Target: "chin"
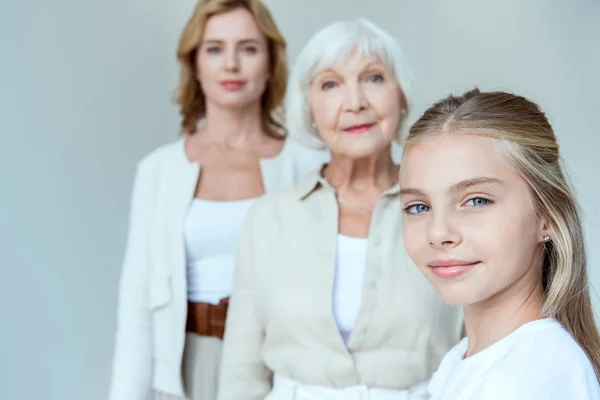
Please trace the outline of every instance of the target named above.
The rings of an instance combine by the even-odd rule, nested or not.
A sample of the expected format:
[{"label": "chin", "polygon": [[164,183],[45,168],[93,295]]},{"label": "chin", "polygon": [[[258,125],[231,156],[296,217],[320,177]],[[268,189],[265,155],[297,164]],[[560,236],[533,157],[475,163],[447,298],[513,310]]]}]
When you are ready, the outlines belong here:
[{"label": "chin", "polygon": [[476,292],[460,282],[431,282],[442,299],[448,304],[456,306],[466,306],[477,303],[481,300]]},{"label": "chin", "polygon": [[354,159],[358,159],[372,157],[377,155],[377,153],[376,152],[356,151],[348,151],[344,153],[344,154],[349,157]]},{"label": "chin", "polygon": [[261,95],[258,96],[253,93],[245,93],[240,91],[241,92],[213,93],[216,95],[206,99],[219,107],[233,109],[241,108],[245,108],[254,105],[259,102],[260,105]]},{"label": "chin", "polygon": [[457,295],[453,295],[443,294],[439,292],[438,293],[444,302],[450,305],[455,306],[460,306],[464,307],[470,304],[471,304],[468,300],[463,297],[465,296]]},{"label": "chin", "polygon": [[258,101],[253,99],[250,100],[246,98],[230,98],[226,99],[220,99],[220,101],[215,102],[220,106],[224,108],[235,109],[240,109],[248,107],[256,103]]},{"label": "chin", "polygon": [[354,145],[356,146],[347,146],[344,152],[347,156],[354,158],[360,158],[371,157],[376,156],[385,149],[373,144],[374,145],[365,144],[361,144],[360,146]]}]

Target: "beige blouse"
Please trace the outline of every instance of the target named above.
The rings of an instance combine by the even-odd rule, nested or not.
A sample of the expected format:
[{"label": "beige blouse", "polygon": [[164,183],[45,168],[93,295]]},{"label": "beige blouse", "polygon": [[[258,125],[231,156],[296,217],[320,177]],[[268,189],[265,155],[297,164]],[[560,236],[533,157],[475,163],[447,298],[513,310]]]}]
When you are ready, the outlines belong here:
[{"label": "beige blouse", "polygon": [[369,235],[362,301],[357,321],[345,346],[332,313],[332,297],[338,228],[338,207],[334,191],[319,172],[315,172],[292,188],[260,199],[249,212],[241,238],[235,284],[230,304],[225,335],[218,400],[264,399],[271,389],[273,372],[304,383],[336,388],[361,385],[378,388],[406,389],[429,378],[447,351],[460,340],[463,319],[460,308],[446,305],[404,252],[402,233],[402,210],[396,186],[382,194],[373,213]]}]

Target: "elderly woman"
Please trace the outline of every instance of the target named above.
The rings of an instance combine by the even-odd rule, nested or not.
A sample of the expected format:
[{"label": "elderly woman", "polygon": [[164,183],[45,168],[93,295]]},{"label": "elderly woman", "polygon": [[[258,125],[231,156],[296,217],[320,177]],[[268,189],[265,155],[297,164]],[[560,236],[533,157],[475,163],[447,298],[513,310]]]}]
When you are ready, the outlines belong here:
[{"label": "elderly woman", "polygon": [[239,251],[236,278],[227,319],[218,400],[263,399],[344,399],[364,395],[371,399],[407,399],[412,386],[426,380],[436,368],[441,358],[461,337],[462,315],[459,309],[444,304],[409,260],[401,246],[402,232],[398,182],[399,166],[394,163],[391,152],[392,141],[401,137],[402,127],[410,110],[410,77],[405,59],[396,41],[367,20],[334,23],[314,36],[300,55],[291,78],[288,109],[288,127],[306,143],[327,147],[331,154],[330,162],[290,189],[267,196],[256,202],[245,219]]}]

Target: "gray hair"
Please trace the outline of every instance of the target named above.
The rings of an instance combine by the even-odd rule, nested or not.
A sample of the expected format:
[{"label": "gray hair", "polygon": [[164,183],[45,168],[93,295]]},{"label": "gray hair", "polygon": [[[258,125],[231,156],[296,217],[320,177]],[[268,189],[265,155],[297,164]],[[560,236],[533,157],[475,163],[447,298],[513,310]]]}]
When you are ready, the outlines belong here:
[{"label": "gray hair", "polygon": [[358,20],[341,21],[331,24],[315,34],[308,42],[296,60],[289,82],[286,106],[286,124],[289,132],[300,142],[310,147],[319,148],[325,147],[318,133],[312,126],[310,107],[308,103],[308,90],[312,79],[319,73],[332,66],[345,62],[351,54],[370,55],[378,58],[392,71],[399,86],[403,93],[407,103],[406,113],[402,119],[396,136],[399,140],[404,137],[407,132],[406,123],[413,108],[412,99],[413,99],[412,86],[414,78],[405,56],[399,44],[394,38],[367,19],[356,19]]}]

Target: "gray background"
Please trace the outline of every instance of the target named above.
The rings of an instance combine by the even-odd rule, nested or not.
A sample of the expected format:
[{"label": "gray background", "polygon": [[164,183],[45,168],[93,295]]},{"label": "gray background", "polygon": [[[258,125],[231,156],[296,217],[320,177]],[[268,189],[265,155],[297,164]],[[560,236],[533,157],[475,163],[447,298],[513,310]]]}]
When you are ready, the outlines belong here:
[{"label": "gray background", "polygon": [[[177,138],[178,115],[170,100],[178,75],[174,54],[178,36],[193,6],[192,0],[43,0],[0,1],[0,302],[2,321],[0,328],[0,399],[73,399],[98,400],[107,398],[115,323],[116,292],[125,237],[129,195],[135,162],[154,147]],[[464,91],[476,84],[485,89],[508,89],[532,98],[546,110],[558,134],[570,173],[585,210],[592,280],[597,288],[600,284],[599,262],[600,220],[600,170],[598,116],[600,109],[600,46],[600,2],[592,0],[417,1],[399,0],[372,0],[363,3],[344,0],[267,0],[288,42],[291,62],[312,33],[334,20],[365,15],[401,41],[410,58],[418,80],[416,104],[421,112],[428,104],[452,91]]]}]

